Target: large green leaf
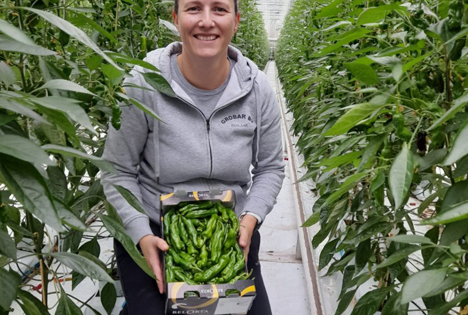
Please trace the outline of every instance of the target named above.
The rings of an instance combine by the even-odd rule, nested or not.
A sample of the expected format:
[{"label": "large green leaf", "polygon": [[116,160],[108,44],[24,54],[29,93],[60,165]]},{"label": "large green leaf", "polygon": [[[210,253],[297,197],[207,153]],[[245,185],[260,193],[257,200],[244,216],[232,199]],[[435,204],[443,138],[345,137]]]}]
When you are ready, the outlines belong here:
[{"label": "large green leaf", "polygon": [[60,79],[55,79],[47,82],[42,86],[36,90],[48,89],[52,89],[63,90],[82,93],[91,95],[96,96],[96,95],[80,85],[71,81]]},{"label": "large green leaf", "polygon": [[14,72],[13,72],[12,68],[3,61],[1,61],[0,64],[0,81],[4,82],[7,87],[11,85],[16,81],[16,77]]},{"label": "large green leaf", "polygon": [[3,256],[4,255],[13,259],[17,258],[16,253],[17,255],[16,245],[14,241],[9,235],[8,233],[0,229],[0,252]]},{"label": "large green leaf", "polygon": [[48,49],[42,47],[37,45],[31,44],[25,44],[21,42],[12,39],[10,40],[0,38],[0,51],[6,51],[22,53],[30,55],[45,56],[56,55],[57,53]]},{"label": "large green leaf", "polygon": [[389,287],[382,288],[367,292],[366,294],[359,299],[352,312],[351,315],[374,315],[378,310],[381,304],[385,297],[390,291],[393,288]]},{"label": "large green leaf", "polygon": [[364,84],[370,85],[374,85],[379,83],[380,81],[374,69],[369,65],[356,61],[356,62],[349,63],[345,63],[346,68],[355,76],[358,81]]},{"label": "large green leaf", "polygon": [[150,72],[152,73],[141,73],[141,74],[146,82],[147,83],[156,90],[164,94],[169,96],[176,97],[176,95],[169,83],[166,80],[166,79],[159,74],[155,72]]},{"label": "large green leaf", "polygon": [[403,235],[397,235],[389,238],[389,240],[396,242],[411,244],[415,243],[422,244],[434,244],[430,239],[424,236],[418,235],[413,235],[409,234],[405,235],[401,234]]},{"label": "large green leaf", "polygon": [[391,255],[378,265],[377,264],[377,268],[381,268],[389,266],[407,257],[411,254],[421,249],[421,247],[419,246],[412,245],[398,251]]},{"label": "large green leaf", "polygon": [[36,144],[32,141],[26,138],[20,136],[14,135],[9,135],[5,134],[5,135],[0,136],[0,152],[28,162],[49,165],[55,165],[55,164],[44,151]]},{"label": "large green leaf", "polygon": [[428,315],[447,315],[450,310],[454,307],[460,302],[465,299],[468,298],[468,290],[464,290],[451,300],[447,303],[443,304],[436,308],[429,311]]},{"label": "large green leaf", "polygon": [[369,137],[369,142],[365,149],[359,165],[357,170],[358,172],[362,171],[365,167],[369,165],[370,162],[374,160],[378,151],[382,145],[386,135],[374,135],[376,136]]},{"label": "large green leaf", "polygon": [[357,273],[364,269],[369,260],[373,255],[374,254],[371,248],[371,241],[372,240],[368,239],[366,241],[360,242],[357,248],[356,259],[356,273]]},{"label": "large green leaf", "polygon": [[403,285],[402,290],[402,294],[401,303],[404,304],[408,303],[427,294],[439,286],[444,280],[448,269],[444,269],[424,270],[418,272],[414,274],[407,278]]},{"label": "large green leaf", "polygon": [[127,235],[123,226],[109,216],[101,215],[100,217],[104,225],[112,236],[118,240],[129,254],[138,266],[146,273],[153,278],[155,278],[155,276],[145,259],[138,250],[135,245],[132,239]]},{"label": "large green leaf", "polygon": [[367,172],[363,172],[361,173],[357,173],[352,175],[345,179],[345,180],[337,190],[326,199],[323,205],[324,206],[330,205],[331,204],[338,199],[344,194],[346,193],[352,188],[358,184],[363,178],[367,176]]},{"label": "large green leaf", "polygon": [[113,283],[112,279],[103,268],[94,262],[84,256],[72,253],[62,252],[55,253],[48,254],[66,266],[79,273],[94,279]]},{"label": "large green leaf", "polygon": [[337,309],[335,313],[335,315],[339,315],[343,314],[346,310],[355,296],[356,290],[352,290],[350,291],[345,293],[341,298],[338,304]]},{"label": "large green leaf", "polygon": [[408,313],[409,304],[402,304],[401,301],[401,292],[399,292],[391,295],[389,299],[385,304],[385,305],[382,310],[382,314],[380,315],[407,315]]},{"label": "large green leaf", "polygon": [[389,175],[389,185],[395,204],[395,209],[398,209],[403,206],[408,196],[414,173],[414,167],[413,154],[409,149],[406,143],[404,143],[402,149],[395,159],[391,167]]},{"label": "large green leaf", "polygon": [[354,151],[339,156],[323,159],[319,162],[318,166],[327,166],[327,168],[322,172],[326,172],[335,168],[341,165],[347,165],[353,162],[362,155],[362,151]]},{"label": "large green leaf", "polygon": [[111,313],[115,305],[117,300],[117,296],[115,287],[112,283],[108,283],[102,288],[100,297],[101,301],[101,303],[108,314],[112,314]]},{"label": "large green leaf", "polygon": [[99,32],[99,33],[107,38],[112,42],[114,43],[118,43],[117,39],[100,25],[95,21],[87,17],[86,15],[74,12],[73,14],[77,17],[70,17],[67,19],[77,27],[82,26],[89,25]]},{"label": "large green leaf", "polygon": [[40,115],[19,101],[16,100],[3,97],[0,94],[0,107],[25,116],[34,119],[35,121],[49,125],[51,124]]},{"label": "large green leaf", "polygon": [[67,294],[63,289],[64,288],[60,287],[60,296],[57,308],[56,307],[55,315],[83,315],[83,314],[80,308],[69,298]]},{"label": "large green leaf", "polygon": [[387,222],[380,222],[376,224],[375,224],[364,230],[354,237],[354,238],[344,241],[344,243],[352,245],[356,245],[374,236],[376,236],[381,233],[388,229],[392,226],[391,223]]},{"label": "large green leaf", "polygon": [[320,216],[320,212],[316,212],[310,216],[301,226],[302,227],[309,227],[315,225],[318,221],[319,223]]},{"label": "large green leaf", "polygon": [[340,239],[336,239],[329,241],[324,247],[320,253],[319,266],[319,270],[323,269],[330,262],[333,257],[335,253],[336,247]]},{"label": "large green leaf", "polygon": [[41,147],[45,150],[49,152],[80,158],[88,160],[97,166],[101,169],[107,172],[115,173],[116,171],[114,167],[111,163],[104,159],[100,157],[94,156],[78,150],[68,147],[55,145],[53,144],[49,144]]},{"label": "large green leaf", "polygon": [[118,69],[121,68],[108,56],[97,46],[95,42],[90,39],[86,34],[86,33],[81,30],[69,22],[49,12],[32,8],[24,7],[20,9],[27,10],[33,12],[57,27],[93,50],[100,55],[107,61],[111,64]]},{"label": "large green leaf", "polygon": [[465,283],[468,276],[467,272],[458,275],[462,276],[460,278],[452,275],[450,275],[437,287],[433,290],[426,294],[425,297],[430,297],[442,294],[447,291],[457,287],[462,284]]},{"label": "large green leaf", "polygon": [[82,231],[86,230],[87,226],[81,221],[79,217],[76,216],[68,206],[60,201],[55,199],[54,204],[57,210],[57,213],[60,218],[64,223],[73,228]]},{"label": "large green leaf", "polygon": [[17,293],[16,293],[21,283],[21,278],[16,272],[12,271],[7,271],[4,267],[0,267],[0,307],[5,310],[9,309],[11,304],[15,298]]},{"label": "large green leaf", "polygon": [[18,296],[23,304],[20,304],[20,305],[25,315],[48,315],[50,314],[46,306],[37,298],[29,292],[22,290],[18,290]]},{"label": "large green leaf", "polygon": [[63,227],[57,214],[52,201],[52,197],[43,178],[32,164],[0,154],[0,181],[8,187],[9,191],[13,193],[18,201],[23,204],[25,208],[44,222],[49,225],[57,231],[62,232]]},{"label": "large green leaf", "polygon": [[466,139],[468,139],[468,120],[457,135],[451,149],[449,153],[445,159],[442,164],[445,165],[450,165],[456,162],[460,159],[468,154],[468,145],[466,145]]},{"label": "large green leaf", "polygon": [[387,5],[383,5],[376,7],[372,7],[365,10],[361,13],[357,21],[357,26],[362,26],[360,25],[371,23],[375,23],[380,21],[385,18],[385,16],[390,12],[388,11],[397,10],[404,11],[408,10],[404,7],[403,7],[398,3],[392,3],[394,4]]},{"label": "large green leaf", "polygon": [[124,187],[119,185],[113,185],[116,189],[132,207],[141,213],[145,214],[144,206],[142,204],[138,199],[137,197],[133,195],[133,193]]},{"label": "large green leaf", "polygon": [[337,120],[333,126],[322,135],[325,136],[329,136],[342,134],[347,132],[353,127],[365,119],[373,113],[381,109],[384,106],[379,104],[363,103],[354,106]]},{"label": "large green leaf", "polygon": [[157,114],[155,113],[153,109],[143,104],[132,98],[130,98],[129,101],[134,105],[138,107],[138,108],[152,117],[158,120],[161,120]]},{"label": "large green leaf", "polygon": [[465,94],[453,101],[453,103],[449,110],[446,112],[427,129],[428,131],[432,130],[436,128],[448,120],[452,118],[468,104],[468,93],[466,94]]},{"label": "large green leaf", "polygon": [[344,10],[343,8],[337,7],[345,0],[336,0],[332,2],[325,7],[321,9],[319,13],[317,14],[316,18],[323,18],[336,15]]},{"label": "large green leaf", "polygon": [[421,221],[421,224],[428,225],[438,225],[445,224],[458,221],[463,220],[468,218],[468,202],[463,202],[465,203],[458,204],[449,209],[442,213],[432,218]]},{"label": "large green leaf", "polygon": [[25,44],[31,45],[35,44],[33,40],[29,37],[20,29],[11,24],[6,21],[2,20],[0,20],[0,31],[9,37]]},{"label": "large green leaf", "polygon": [[88,116],[84,110],[78,105],[79,101],[73,99],[55,96],[49,96],[51,97],[31,98],[31,101],[38,105],[42,106],[46,108],[61,112],[67,115],[69,118],[78,123],[93,133],[97,135],[97,133],[94,129]]}]

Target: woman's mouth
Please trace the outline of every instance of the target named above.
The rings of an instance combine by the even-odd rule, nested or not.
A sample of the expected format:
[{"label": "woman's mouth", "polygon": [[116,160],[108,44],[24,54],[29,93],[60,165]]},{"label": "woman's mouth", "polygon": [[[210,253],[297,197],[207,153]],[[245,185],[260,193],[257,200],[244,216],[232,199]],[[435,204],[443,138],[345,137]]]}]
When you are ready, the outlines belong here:
[{"label": "woman's mouth", "polygon": [[214,35],[195,35],[194,37],[198,39],[198,40],[207,41],[212,41],[218,38],[218,36]]}]

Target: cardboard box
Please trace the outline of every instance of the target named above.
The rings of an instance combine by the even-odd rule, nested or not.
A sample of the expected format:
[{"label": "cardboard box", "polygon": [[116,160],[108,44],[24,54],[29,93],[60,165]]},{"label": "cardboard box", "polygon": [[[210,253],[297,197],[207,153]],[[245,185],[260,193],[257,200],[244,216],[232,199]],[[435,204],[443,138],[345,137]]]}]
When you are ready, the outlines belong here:
[{"label": "cardboard box", "polygon": [[[183,282],[176,282],[166,283],[166,314],[174,315],[179,314],[205,314],[210,315],[233,314],[246,314],[250,308],[256,295],[255,284],[253,280],[240,280],[232,284],[215,284],[189,285]],[[178,191],[174,193],[161,196],[161,226],[163,226],[164,218],[164,214],[172,208],[182,202],[193,202],[209,200],[220,201],[227,207],[234,208],[235,204],[235,193],[230,190],[223,191],[213,190],[214,191],[192,192]]]}]

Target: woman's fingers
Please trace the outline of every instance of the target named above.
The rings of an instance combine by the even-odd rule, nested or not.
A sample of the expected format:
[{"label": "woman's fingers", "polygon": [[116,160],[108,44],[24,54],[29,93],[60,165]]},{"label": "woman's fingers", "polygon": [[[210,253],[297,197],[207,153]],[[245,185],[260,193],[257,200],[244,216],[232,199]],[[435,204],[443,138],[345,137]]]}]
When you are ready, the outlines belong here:
[{"label": "woman's fingers", "polygon": [[145,258],[147,262],[151,268],[156,278],[158,289],[161,294],[165,292],[164,272],[160,258],[159,251],[167,251],[169,247],[167,243],[162,239],[156,236],[152,235],[148,235],[140,240],[140,247]]}]

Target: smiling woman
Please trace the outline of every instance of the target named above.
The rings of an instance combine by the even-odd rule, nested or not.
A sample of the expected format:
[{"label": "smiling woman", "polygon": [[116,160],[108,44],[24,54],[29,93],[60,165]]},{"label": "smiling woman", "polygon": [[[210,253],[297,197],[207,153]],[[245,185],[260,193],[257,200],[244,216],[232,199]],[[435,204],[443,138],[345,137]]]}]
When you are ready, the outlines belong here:
[{"label": "smiling woman", "polygon": [[[232,190],[236,193],[236,213],[240,220],[239,244],[245,251],[248,267],[255,282],[257,296],[248,315],[270,315],[271,310],[261,273],[258,255],[260,240],[258,227],[272,209],[280,189],[284,175],[279,111],[275,96],[264,75],[253,62],[229,44],[239,25],[240,16],[236,0],[182,0],[175,3],[173,20],[181,36],[182,43],[173,43],[167,47],[150,52],[144,60],[157,67],[170,86],[164,93],[133,88],[126,89],[128,97],[150,104],[161,119],[163,124],[134,107],[123,107],[122,112],[122,125],[119,131],[110,127],[104,155],[118,170],[117,174],[103,173],[103,185],[108,199],[117,210],[123,221],[127,232],[138,245],[157,278],[157,283],[136,265],[120,243],[114,242],[119,271],[127,303],[123,314],[164,314],[165,300],[163,294],[165,289],[164,272],[159,253],[168,249],[168,244],[160,238],[159,195],[179,190],[192,191],[205,191],[213,189]],[[122,185],[139,198],[145,209],[144,214],[133,209],[112,185]],[[150,88],[144,81],[147,70],[136,66],[127,82],[127,86],[141,85]],[[236,119],[236,123],[225,123],[231,119]]]}]

